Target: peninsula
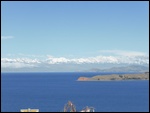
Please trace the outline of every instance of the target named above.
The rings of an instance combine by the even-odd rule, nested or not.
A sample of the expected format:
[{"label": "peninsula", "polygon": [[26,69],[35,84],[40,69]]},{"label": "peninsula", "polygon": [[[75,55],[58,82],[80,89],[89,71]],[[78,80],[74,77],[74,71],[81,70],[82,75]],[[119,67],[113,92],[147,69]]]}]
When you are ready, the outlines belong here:
[{"label": "peninsula", "polygon": [[149,72],[144,72],[146,73],[134,74],[119,74],[105,75],[98,75],[91,77],[79,77],[77,81],[103,81],[118,80],[149,80]]}]

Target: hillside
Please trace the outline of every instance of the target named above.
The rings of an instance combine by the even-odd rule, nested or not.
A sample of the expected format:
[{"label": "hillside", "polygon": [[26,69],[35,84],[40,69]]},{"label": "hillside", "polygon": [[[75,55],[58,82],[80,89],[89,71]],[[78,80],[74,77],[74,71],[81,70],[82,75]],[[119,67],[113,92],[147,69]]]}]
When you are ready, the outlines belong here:
[{"label": "hillside", "polygon": [[79,76],[78,81],[100,81],[115,80],[149,80],[149,72],[144,72],[146,73],[134,74],[119,74],[105,75],[97,75],[90,78],[86,77],[80,77]]},{"label": "hillside", "polygon": [[122,67],[124,66],[120,67],[115,67],[104,69],[97,68],[93,68],[88,71],[93,72],[147,72],[149,70],[149,66],[135,65],[129,65],[131,66],[126,66]]}]

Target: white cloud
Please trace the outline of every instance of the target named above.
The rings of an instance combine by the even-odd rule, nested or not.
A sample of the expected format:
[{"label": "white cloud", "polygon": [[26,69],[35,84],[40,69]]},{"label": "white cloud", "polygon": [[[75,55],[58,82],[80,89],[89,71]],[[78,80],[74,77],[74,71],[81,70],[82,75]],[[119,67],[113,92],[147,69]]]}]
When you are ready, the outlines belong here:
[{"label": "white cloud", "polygon": [[68,59],[63,57],[59,57],[57,58],[50,56],[52,57],[50,57],[47,59],[46,60],[47,63],[52,64],[67,63],[73,63],[77,64],[88,63],[111,63],[116,64],[114,63],[118,64],[120,63],[135,64],[149,64],[149,56],[98,56],[94,57],[80,58]]},{"label": "white cloud", "polygon": [[11,39],[15,37],[12,36],[1,36],[1,39]]},{"label": "white cloud", "polygon": [[102,55],[93,57],[81,58],[72,58],[58,57],[54,57],[50,55],[43,57],[43,59],[35,58],[34,59],[28,58],[1,58],[2,67],[10,67],[14,68],[29,67],[35,67],[39,66],[39,65],[44,67],[45,63],[46,65],[51,64],[59,64],[63,63],[68,64],[101,64],[107,63],[114,64],[123,64],[121,63],[128,64],[149,64],[149,56],[144,53],[140,52],[129,52],[114,50],[105,50],[100,52],[106,52],[118,54],[114,56],[113,55],[109,56],[106,56]]},{"label": "white cloud", "polygon": [[130,51],[118,50],[101,50],[98,52],[103,53],[109,53],[114,55],[125,56],[146,56],[146,53],[134,51]]},{"label": "white cloud", "polygon": [[63,57],[55,58],[52,56],[48,55],[48,59],[45,61],[48,61],[49,64],[55,64],[62,63],[66,63],[70,61],[69,59]]},{"label": "white cloud", "polygon": [[18,63],[40,63],[40,61],[36,59],[22,58],[11,59],[9,58],[1,58],[1,62],[7,62],[5,63],[9,62],[14,63],[20,62]]},{"label": "white cloud", "polygon": [[1,67],[6,68],[18,68],[31,67],[37,67],[35,65],[31,64],[19,63],[20,62],[10,63],[9,62],[7,63],[2,62],[1,65]]},{"label": "white cloud", "polygon": [[43,57],[44,58],[46,56],[42,55],[36,55],[32,54],[28,55],[22,53],[18,53],[20,54],[17,54],[17,56],[26,57],[34,58],[41,57],[42,58]]},{"label": "white cloud", "polygon": [[41,63],[39,60],[35,59],[21,58],[12,59],[8,58],[1,58],[1,67],[7,68],[5,67],[16,68],[31,67],[37,67],[37,64]]}]

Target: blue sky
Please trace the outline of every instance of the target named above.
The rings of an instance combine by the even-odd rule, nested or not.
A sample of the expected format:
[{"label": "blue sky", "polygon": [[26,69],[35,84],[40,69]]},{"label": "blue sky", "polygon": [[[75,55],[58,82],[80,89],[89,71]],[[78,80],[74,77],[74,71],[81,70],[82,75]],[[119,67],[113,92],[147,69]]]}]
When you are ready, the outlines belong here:
[{"label": "blue sky", "polygon": [[19,58],[27,58],[43,60],[49,56],[55,58],[53,57],[59,58],[61,57],[74,59],[94,57],[102,55],[107,56],[122,55],[124,54],[129,55],[133,54],[138,55],[149,55],[149,2],[112,2],[108,1],[106,2],[94,1],[96,2],[89,1],[83,2],[71,1],[69,2],[65,1],[61,2],[59,1],[55,2],[53,1],[27,2],[29,1],[19,2],[15,1],[11,2],[9,1],[5,2],[3,1],[1,5],[2,6],[1,11],[1,47],[2,53],[1,59],[4,58],[14,59]]}]

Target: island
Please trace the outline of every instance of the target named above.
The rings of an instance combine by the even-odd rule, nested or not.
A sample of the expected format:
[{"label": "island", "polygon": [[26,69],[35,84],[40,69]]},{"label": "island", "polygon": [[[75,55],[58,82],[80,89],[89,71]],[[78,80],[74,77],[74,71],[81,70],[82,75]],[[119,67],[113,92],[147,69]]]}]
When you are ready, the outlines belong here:
[{"label": "island", "polygon": [[132,74],[119,74],[105,75],[98,75],[91,77],[80,77],[76,80],[79,81],[103,81],[118,80],[149,80],[149,72],[144,72],[146,73]]}]

